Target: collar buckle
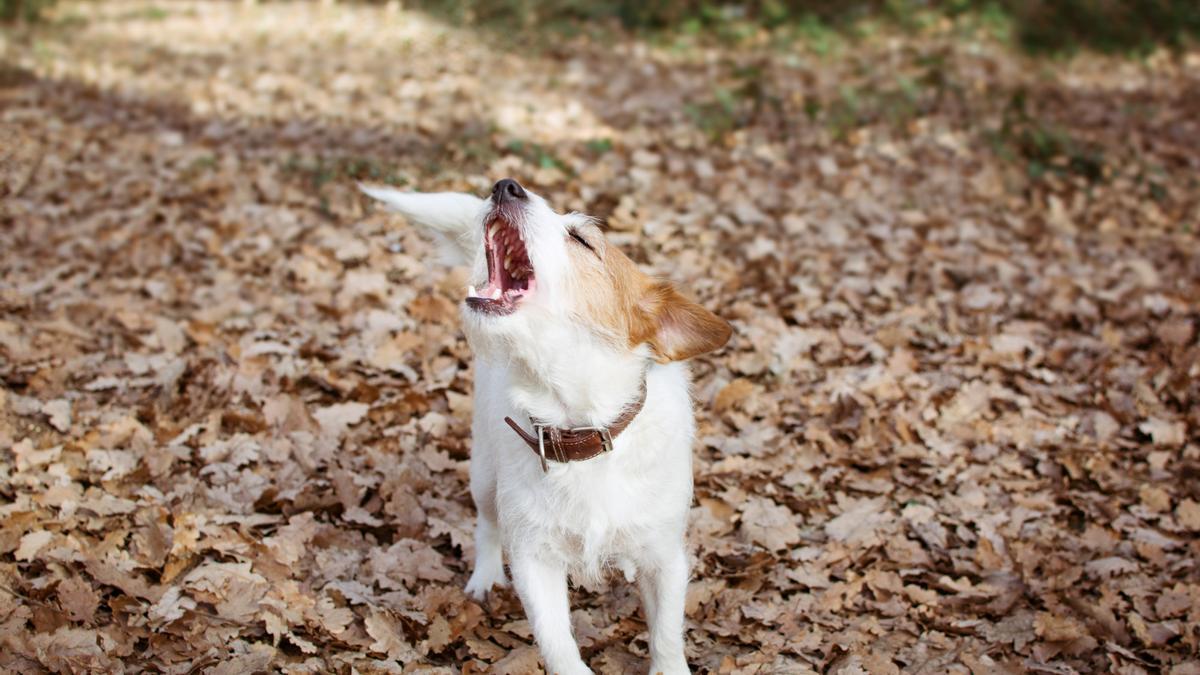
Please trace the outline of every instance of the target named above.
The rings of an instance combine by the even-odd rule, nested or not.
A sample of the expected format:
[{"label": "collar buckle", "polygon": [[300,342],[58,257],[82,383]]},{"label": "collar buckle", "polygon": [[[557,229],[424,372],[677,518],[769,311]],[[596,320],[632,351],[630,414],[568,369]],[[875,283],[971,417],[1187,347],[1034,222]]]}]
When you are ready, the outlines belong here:
[{"label": "collar buckle", "polygon": [[[565,430],[572,433],[585,432],[596,432],[600,439],[601,454],[610,453],[614,450],[613,437],[608,427],[585,426],[570,428]],[[549,465],[546,452],[546,435],[547,425],[531,421],[537,440],[537,449],[541,467],[544,473],[548,473]],[[553,458],[557,461],[564,463],[569,460],[552,443],[551,448],[554,452]]]},{"label": "collar buckle", "polygon": [[601,443],[602,453],[608,453],[613,451],[613,440],[610,430],[606,427],[585,426],[583,427],[576,427],[569,430],[572,432],[584,432],[591,431],[595,432],[599,435]]}]

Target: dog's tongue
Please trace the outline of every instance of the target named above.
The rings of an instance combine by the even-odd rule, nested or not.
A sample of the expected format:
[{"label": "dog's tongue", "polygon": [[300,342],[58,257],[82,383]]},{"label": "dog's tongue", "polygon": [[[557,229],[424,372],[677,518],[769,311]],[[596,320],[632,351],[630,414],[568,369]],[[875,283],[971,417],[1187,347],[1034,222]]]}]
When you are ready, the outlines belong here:
[{"label": "dog's tongue", "polygon": [[522,297],[532,292],[536,284],[532,267],[520,230],[501,217],[496,217],[488,222],[485,232],[485,247],[488,278],[485,287],[476,290],[473,286],[468,289],[468,299],[483,301],[493,309],[506,307],[513,308]]}]

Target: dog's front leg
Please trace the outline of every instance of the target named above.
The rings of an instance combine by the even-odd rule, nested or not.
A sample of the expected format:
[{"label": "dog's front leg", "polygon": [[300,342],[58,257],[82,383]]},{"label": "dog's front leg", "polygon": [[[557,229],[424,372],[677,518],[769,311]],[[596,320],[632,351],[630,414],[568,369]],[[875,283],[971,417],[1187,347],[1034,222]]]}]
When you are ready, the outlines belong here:
[{"label": "dog's front leg", "polygon": [[513,551],[511,563],[512,582],[522,602],[544,661],[547,673],[555,675],[575,675],[588,674],[592,672],[581,659],[571,628],[566,569],[560,564],[556,565],[542,560],[534,551]]},{"label": "dog's front leg", "polygon": [[660,552],[640,571],[639,584],[649,628],[651,664],[649,674],[676,675],[690,672],[684,652],[683,627],[686,593],[689,575],[686,554],[681,545]]}]

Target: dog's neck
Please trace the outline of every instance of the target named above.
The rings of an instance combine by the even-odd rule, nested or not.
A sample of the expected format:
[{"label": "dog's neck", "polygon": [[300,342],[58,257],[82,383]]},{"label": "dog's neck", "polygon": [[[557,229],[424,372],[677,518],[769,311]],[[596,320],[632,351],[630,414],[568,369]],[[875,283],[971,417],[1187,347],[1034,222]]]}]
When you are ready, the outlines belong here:
[{"label": "dog's neck", "polygon": [[653,363],[646,354],[628,350],[620,350],[594,343],[577,344],[573,347],[535,355],[531,358],[516,357],[511,362],[509,399],[525,414],[541,423],[560,427],[607,426],[643,393],[648,369]]}]

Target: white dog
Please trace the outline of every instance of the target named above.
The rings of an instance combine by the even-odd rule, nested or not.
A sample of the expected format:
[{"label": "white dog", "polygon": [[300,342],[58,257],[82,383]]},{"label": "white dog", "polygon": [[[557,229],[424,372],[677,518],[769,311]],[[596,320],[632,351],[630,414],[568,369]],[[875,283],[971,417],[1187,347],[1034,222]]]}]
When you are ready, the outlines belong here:
[{"label": "white dog", "polygon": [[480,600],[496,585],[506,584],[503,556],[507,555],[515,588],[526,611],[548,672],[563,675],[591,672],[581,658],[571,630],[567,577],[597,579],[605,567],[616,567],[638,582],[649,624],[651,673],[687,673],[683,636],[684,603],[689,574],[684,539],[692,492],[692,448],[694,424],[685,359],[720,348],[732,333],[728,323],[679,294],[670,284],[649,278],[605,238],[591,217],[558,213],[512,179],[496,182],[489,200],[453,193],[419,194],[363,185],[364,192],[440,235],[451,255],[472,266],[472,281],[462,309],[467,337],[477,358],[470,489],[478,511],[475,566],[465,590]]}]

